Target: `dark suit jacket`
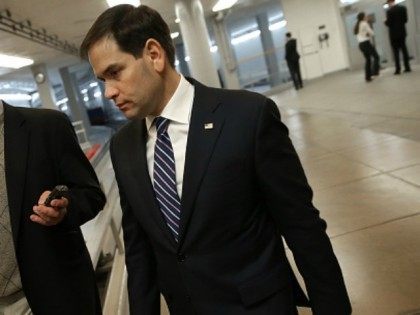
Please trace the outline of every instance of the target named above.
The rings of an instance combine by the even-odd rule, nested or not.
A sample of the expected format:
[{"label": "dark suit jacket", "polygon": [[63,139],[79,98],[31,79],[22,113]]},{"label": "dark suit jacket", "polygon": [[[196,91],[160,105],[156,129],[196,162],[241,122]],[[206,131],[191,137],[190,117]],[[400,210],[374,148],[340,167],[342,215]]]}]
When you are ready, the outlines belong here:
[{"label": "dark suit jacket", "polygon": [[298,52],[297,51],[297,44],[296,39],[292,39],[288,40],[285,46],[285,58],[287,62],[296,62],[299,60],[300,56]]},{"label": "dark suit jacket", "polygon": [[[112,139],[111,154],[119,188],[122,208],[131,315],[159,314],[159,292],[163,293],[172,314],[181,315],[197,314],[202,315],[289,314],[281,312],[282,301],[295,288],[295,303],[304,301],[286,257],[281,235],[285,238],[305,279],[314,314],[350,314],[350,306],[340,269],[325,231],[326,225],[312,204],[312,192],[308,184],[296,153],[288,137],[288,129],[281,123],[278,109],[272,101],[259,94],[243,91],[231,91],[206,87],[193,80],[195,93],[187,145],[181,202],[182,208],[179,243],[175,243],[157,205],[147,167],[146,148],[147,133],[144,121],[131,121]],[[214,129],[204,129],[205,123],[213,123]]]},{"label": "dark suit jacket", "polygon": [[[5,140],[5,171],[13,235],[19,268],[21,274],[23,289],[32,311],[35,315],[80,314],[100,314],[101,310],[91,261],[79,226],[94,217],[103,208],[105,198],[99,186],[97,178],[89,162],[79,147],[72,125],[63,113],[51,110],[16,108],[4,104]],[[52,190],[58,183],[69,186],[69,202],[68,213],[64,221],[55,226],[47,227],[32,222],[29,218],[32,213],[32,207],[36,204],[41,193],[46,190]]]},{"label": "dark suit jacket", "polygon": [[407,10],[405,6],[400,5],[396,5],[389,8],[387,12],[387,17],[385,23],[389,29],[389,33],[391,41],[395,41],[402,40],[406,37],[406,30],[405,25],[408,21]]}]

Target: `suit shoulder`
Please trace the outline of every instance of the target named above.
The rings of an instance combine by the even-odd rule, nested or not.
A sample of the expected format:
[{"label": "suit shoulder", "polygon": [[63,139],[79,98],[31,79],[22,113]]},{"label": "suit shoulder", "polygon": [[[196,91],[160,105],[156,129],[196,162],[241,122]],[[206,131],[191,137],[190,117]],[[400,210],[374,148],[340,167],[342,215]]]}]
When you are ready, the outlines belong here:
[{"label": "suit shoulder", "polygon": [[68,128],[72,127],[70,120],[66,114],[58,110],[48,109],[26,108],[16,108],[19,113],[25,119],[26,123],[29,128],[34,128],[42,130],[46,132],[54,132],[58,130],[64,130]]},{"label": "suit shoulder", "polygon": [[268,98],[263,95],[258,93],[245,90],[235,90],[221,89],[217,89],[220,96],[222,102],[231,104],[233,105],[242,106],[243,109],[249,108],[253,108],[261,106],[266,102]]},{"label": "suit shoulder", "polygon": [[25,118],[28,121],[36,123],[61,123],[64,121],[69,121],[69,119],[66,114],[60,111],[51,109],[47,109],[25,108],[17,108],[17,109]]},{"label": "suit shoulder", "polygon": [[264,109],[267,103],[272,102],[270,99],[263,95],[258,93],[244,90],[233,90],[217,89],[220,101],[221,107],[227,116],[234,117],[234,120],[238,120],[250,122],[255,121],[260,114]]}]

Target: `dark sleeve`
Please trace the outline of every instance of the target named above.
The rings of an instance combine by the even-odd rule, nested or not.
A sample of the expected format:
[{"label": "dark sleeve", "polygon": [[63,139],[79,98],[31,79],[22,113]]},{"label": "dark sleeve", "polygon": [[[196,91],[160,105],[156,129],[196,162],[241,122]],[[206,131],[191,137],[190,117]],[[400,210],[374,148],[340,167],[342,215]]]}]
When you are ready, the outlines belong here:
[{"label": "dark sleeve", "polygon": [[256,151],[255,156],[258,182],[267,206],[293,254],[298,268],[304,279],[314,314],[333,314],[342,315],[351,313],[351,307],[339,265],[326,232],[326,222],[319,217],[319,212],[312,204],[312,191],[308,183],[296,152],[288,136],[288,129],[281,121],[279,111],[272,100],[267,99],[261,111],[258,124],[256,139]]},{"label": "dark sleeve", "polygon": [[69,203],[67,215],[61,225],[71,227],[78,227],[95,217],[99,211],[103,209],[106,199],[104,194],[101,189],[96,175],[90,163],[81,149],[72,125],[68,119],[64,114],[60,114],[56,119],[55,140],[56,166],[58,170],[58,184],[63,184],[69,187],[68,197]]},{"label": "dark sleeve", "polygon": [[118,166],[115,160],[114,149],[114,145],[112,140],[110,150],[119,189],[121,207],[123,212],[122,223],[124,238],[126,265],[128,276],[128,292],[129,298],[130,314],[135,315],[160,315],[160,297],[156,277],[156,262],[153,249],[147,236],[134,214],[125,194],[124,189],[118,176]]},{"label": "dark sleeve", "polygon": [[407,8],[403,6],[402,6],[402,14],[403,22],[405,25],[408,21],[408,19]]}]

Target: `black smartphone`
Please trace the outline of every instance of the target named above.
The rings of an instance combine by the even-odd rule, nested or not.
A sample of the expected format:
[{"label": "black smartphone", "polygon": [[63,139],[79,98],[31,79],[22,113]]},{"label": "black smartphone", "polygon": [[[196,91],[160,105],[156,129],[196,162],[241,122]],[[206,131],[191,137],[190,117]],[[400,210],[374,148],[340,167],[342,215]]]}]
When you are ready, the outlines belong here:
[{"label": "black smartphone", "polygon": [[56,199],[60,199],[61,197],[65,197],[67,192],[68,192],[68,187],[64,185],[57,185],[51,192],[48,196],[44,203],[44,205],[49,207],[51,206],[50,204],[52,200]]}]

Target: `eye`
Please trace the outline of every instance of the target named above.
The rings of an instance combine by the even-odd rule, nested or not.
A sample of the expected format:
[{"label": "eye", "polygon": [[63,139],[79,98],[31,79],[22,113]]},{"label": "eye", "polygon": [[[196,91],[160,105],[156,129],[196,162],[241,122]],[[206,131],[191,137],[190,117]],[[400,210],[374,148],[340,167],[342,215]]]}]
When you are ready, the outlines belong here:
[{"label": "eye", "polygon": [[117,69],[110,71],[110,72],[109,74],[111,78],[117,78],[120,72],[120,70],[118,69]]}]

